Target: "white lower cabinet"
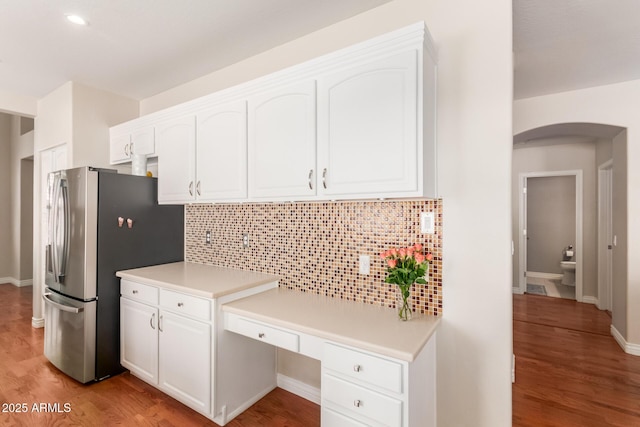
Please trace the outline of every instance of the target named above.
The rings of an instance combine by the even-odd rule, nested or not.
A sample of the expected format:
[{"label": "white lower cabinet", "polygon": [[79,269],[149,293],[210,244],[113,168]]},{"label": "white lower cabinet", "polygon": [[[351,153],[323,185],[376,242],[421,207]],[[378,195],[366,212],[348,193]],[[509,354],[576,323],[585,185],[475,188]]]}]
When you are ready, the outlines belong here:
[{"label": "white lower cabinet", "polygon": [[[408,425],[403,423],[406,394],[404,390],[403,366],[401,362],[383,358],[359,351],[332,344],[326,342],[322,364],[322,382],[321,391],[323,407],[329,408],[333,411],[363,423],[370,426],[383,427],[400,427]],[[323,419],[321,424],[326,427],[343,425]]]},{"label": "white lower cabinet", "polygon": [[321,417],[323,425],[338,427],[367,427],[367,425],[355,420],[340,413],[332,410],[325,405],[321,410]]},{"label": "white lower cabinet", "polygon": [[[221,304],[275,287],[278,283],[272,282],[212,299],[175,291],[145,283],[122,279],[120,304],[121,364],[136,376],[222,426],[257,401],[276,386],[275,363],[275,348],[261,343],[243,340],[223,328]],[[271,339],[285,339],[293,346],[298,343],[289,336],[280,334],[278,329],[260,331]]]},{"label": "white lower cabinet", "polygon": [[327,340],[318,335],[247,317],[228,311],[224,316],[224,326],[227,331],[321,360],[321,427],[436,427],[435,364],[435,331],[413,361],[402,360],[362,349]]},{"label": "white lower cabinet", "polygon": [[157,330],[158,312],[157,308],[133,301],[126,298],[121,298],[121,364],[139,377],[152,384],[158,384],[158,335]]},{"label": "white lower cabinet", "polygon": [[[168,394],[190,407],[204,414],[211,414],[211,352],[212,346],[211,327],[209,323],[193,319],[129,299],[124,293],[121,302],[121,364],[142,379],[156,386]],[[179,299],[182,294],[172,293]],[[205,304],[209,301],[201,299]]]},{"label": "white lower cabinet", "polygon": [[159,319],[159,383],[161,389],[187,405],[205,414],[209,414],[211,410],[211,326],[206,323],[194,320],[169,312],[161,312]]}]

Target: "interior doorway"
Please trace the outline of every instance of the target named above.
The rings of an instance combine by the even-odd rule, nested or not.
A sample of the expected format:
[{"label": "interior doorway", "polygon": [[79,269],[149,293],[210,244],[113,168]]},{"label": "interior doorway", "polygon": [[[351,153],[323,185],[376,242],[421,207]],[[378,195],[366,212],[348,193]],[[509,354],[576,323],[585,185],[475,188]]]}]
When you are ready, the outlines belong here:
[{"label": "interior doorway", "polygon": [[[583,246],[582,225],[582,170],[570,170],[568,171],[538,172],[523,173],[519,175],[520,191],[519,228],[520,232],[519,245],[519,293],[526,293],[529,283],[529,293],[540,293],[544,295],[553,292],[557,292],[553,296],[574,298],[578,301],[582,302],[582,250]],[[568,246],[572,246],[575,269],[573,281],[575,293],[567,294],[572,289],[566,286],[572,282],[564,282],[567,275],[560,265],[563,258],[563,252]],[[556,285],[545,287],[546,281]],[[545,288],[541,290],[538,286]]]}]

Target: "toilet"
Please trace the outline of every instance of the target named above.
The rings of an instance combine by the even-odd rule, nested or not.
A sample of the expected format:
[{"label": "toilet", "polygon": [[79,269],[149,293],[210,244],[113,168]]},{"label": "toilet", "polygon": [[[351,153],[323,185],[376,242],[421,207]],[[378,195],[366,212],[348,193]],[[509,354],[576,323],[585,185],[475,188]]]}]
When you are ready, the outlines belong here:
[{"label": "toilet", "polygon": [[563,275],[562,279],[561,284],[571,286],[575,286],[575,275],[576,263],[574,259],[574,254],[573,247],[574,246],[570,245],[563,250],[562,262],[561,260],[560,265]]}]

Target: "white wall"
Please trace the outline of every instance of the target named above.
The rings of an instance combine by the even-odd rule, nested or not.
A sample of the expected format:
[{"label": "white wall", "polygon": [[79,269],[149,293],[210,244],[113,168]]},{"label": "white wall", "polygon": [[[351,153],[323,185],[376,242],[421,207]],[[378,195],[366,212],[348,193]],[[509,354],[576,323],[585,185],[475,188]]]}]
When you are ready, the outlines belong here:
[{"label": "white wall", "polygon": [[72,167],[85,166],[110,167],[109,162],[109,127],[138,117],[139,111],[139,105],[137,101],[73,82],[72,96],[73,114],[73,130]]},{"label": "white wall", "polygon": [[109,127],[137,117],[139,113],[139,105],[137,101],[72,82],[68,82],[38,101],[35,123],[34,156],[34,168],[33,239],[34,243],[33,278],[34,287],[33,314],[34,325],[39,325],[43,316],[40,293],[44,285],[44,268],[41,247],[42,231],[40,223],[42,206],[41,208],[42,179],[40,175],[42,151],[65,144],[67,148],[67,164],[69,168],[83,166],[100,166],[104,167],[109,165]]},{"label": "white wall", "polygon": [[33,97],[24,95],[20,95],[13,93],[4,91],[0,91],[0,113],[16,114],[30,117],[34,117],[36,115],[37,107],[37,99]]},{"label": "white wall", "polygon": [[507,426],[511,424],[511,362],[512,348],[510,190],[512,137],[512,1],[477,2],[470,0],[396,0],[387,4],[298,39],[214,73],[141,101],[141,113],[146,114],[228,87],[422,20],[427,23],[438,50],[438,119],[437,124],[439,183],[444,202],[443,320],[438,333],[438,420],[440,426]]},{"label": "white wall", "polygon": [[[563,123],[597,123],[623,127],[628,130],[614,139],[613,147],[615,164],[616,150],[621,155],[622,145],[626,145],[626,175],[625,182],[626,204],[623,208],[625,212],[614,212],[614,229],[617,217],[619,224],[622,219],[640,217],[640,196],[635,189],[640,188],[640,123],[638,119],[640,112],[640,80],[620,83],[514,101],[514,134],[547,125]],[[621,267],[625,270],[614,273],[614,279],[626,280],[626,284],[621,284],[626,290],[626,319],[613,318],[614,326],[620,331],[627,342],[636,345],[640,345],[640,263],[630,262]],[[614,259],[623,257],[629,260],[640,260],[640,223],[636,221],[627,221],[626,232],[618,230],[618,247],[614,249]],[[617,172],[614,165],[614,187]],[[618,286],[614,282],[614,292]],[[623,311],[619,309],[618,315]]]}]

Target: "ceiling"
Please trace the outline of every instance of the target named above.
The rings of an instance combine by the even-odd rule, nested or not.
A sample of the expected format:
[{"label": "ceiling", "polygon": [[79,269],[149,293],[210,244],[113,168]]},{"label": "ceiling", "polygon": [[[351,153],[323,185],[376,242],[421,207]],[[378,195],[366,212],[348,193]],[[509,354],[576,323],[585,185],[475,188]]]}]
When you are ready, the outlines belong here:
[{"label": "ceiling", "polygon": [[[214,71],[385,3],[391,0],[0,0],[0,91],[40,98],[68,81],[74,81],[136,99],[143,99]],[[87,19],[90,25],[82,27],[67,22],[64,14],[77,14]]]},{"label": "ceiling", "polygon": [[513,0],[514,54],[514,98],[518,99],[632,80],[640,79],[640,0]]},{"label": "ceiling", "polygon": [[[0,0],[0,91],[40,98],[66,82],[71,80],[136,99],[143,99],[377,6],[392,0]],[[640,0],[514,0],[514,95],[516,99],[629,80],[640,79]],[[82,15],[90,22],[85,28],[67,23],[64,15],[71,13]]]}]

